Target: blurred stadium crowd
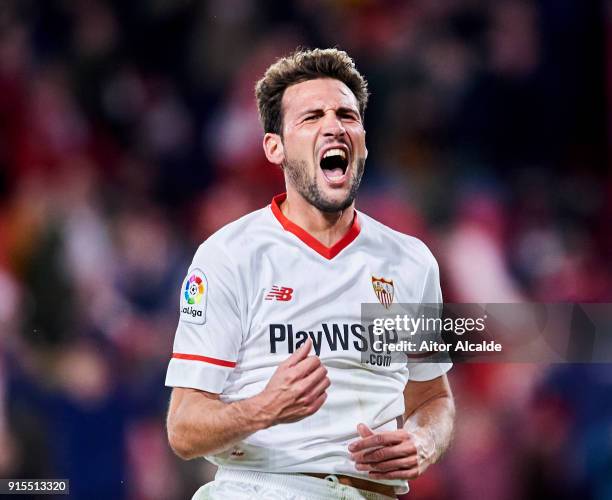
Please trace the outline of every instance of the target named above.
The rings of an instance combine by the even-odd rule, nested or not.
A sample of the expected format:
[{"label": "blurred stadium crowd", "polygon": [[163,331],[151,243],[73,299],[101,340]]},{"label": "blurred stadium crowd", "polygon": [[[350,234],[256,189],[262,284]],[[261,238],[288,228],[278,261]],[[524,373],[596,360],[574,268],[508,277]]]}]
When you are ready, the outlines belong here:
[{"label": "blurred stadium crowd", "polygon": [[[146,500],[186,498],[215,471],[201,460],[183,464],[171,454],[165,439],[164,416],[169,394],[163,383],[176,323],[179,285],[197,245],[220,226],[264,205],[283,188],[282,175],[265,161],[253,94],[254,83],[273,60],[299,46],[338,46],[348,51],[368,80],[372,94],[366,118],[370,155],[357,207],[396,229],[423,238],[439,259],[446,302],[612,301],[612,184],[607,166],[609,102],[606,81],[606,41],[610,45],[610,2],[569,0],[409,0],[323,0],[284,2],[235,0],[67,1],[3,0],[0,13],[0,477],[70,478],[73,498]],[[444,460],[412,485],[411,499],[612,498],[612,366],[459,365],[450,373],[459,409],[455,444]]]}]

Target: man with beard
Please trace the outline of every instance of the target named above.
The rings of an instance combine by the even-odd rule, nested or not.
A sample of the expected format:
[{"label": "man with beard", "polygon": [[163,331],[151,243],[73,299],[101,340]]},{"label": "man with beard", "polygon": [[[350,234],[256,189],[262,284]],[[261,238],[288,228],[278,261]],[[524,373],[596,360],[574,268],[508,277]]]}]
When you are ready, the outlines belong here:
[{"label": "man with beard", "polygon": [[437,263],[425,245],[417,239],[395,232],[353,208],[367,157],[363,119],[368,97],[367,84],[346,53],[335,49],[299,51],[272,64],[255,88],[264,131],[263,146],[267,159],[283,169],[287,193],[274,197],[270,206],[249,214],[221,229],[200,246],[181,289],[180,319],[166,381],[173,388],[167,423],[170,446],[185,460],[203,456],[219,467],[215,480],[196,491],[194,499],[215,498],[358,498],[385,499],[407,491],[407,480],[415,478],[440,457],[450,442],[455,408],[446,376],[450,363],[386,363],[383,356],[363,357],[374,338],[360,322],[361,304],[371,302],[441,303]]}]

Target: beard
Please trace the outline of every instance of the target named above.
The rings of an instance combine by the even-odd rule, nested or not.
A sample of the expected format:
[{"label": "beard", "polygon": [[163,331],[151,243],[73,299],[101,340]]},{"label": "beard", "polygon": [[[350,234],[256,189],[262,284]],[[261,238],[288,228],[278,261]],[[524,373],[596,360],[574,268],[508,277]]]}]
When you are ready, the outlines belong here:
[{"label": "beard", "polygon": [[361,181],[365,166],[365,158],[357,158],[355,168],[351,176],[349,192],[343,200],[336,201],[328,199],[319,188],[315,175],[311,179],[308,175],[308,165],[306,161],[300,160],[292,160],[286,159],[282,166],[287,175],[289,181],[292,185],[305,200],[313,206],[322,212],[331,213],[342,211],[349,207],[355,199]]}]

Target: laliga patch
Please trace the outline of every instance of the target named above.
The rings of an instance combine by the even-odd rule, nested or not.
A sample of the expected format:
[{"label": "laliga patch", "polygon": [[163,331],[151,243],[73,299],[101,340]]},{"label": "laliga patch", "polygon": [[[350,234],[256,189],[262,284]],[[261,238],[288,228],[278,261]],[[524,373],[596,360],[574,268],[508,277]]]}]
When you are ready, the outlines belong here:
[{"label": "laliga patch", "polygon": [[208,284],[205,274],[199,269],[192,269],[189,273],[184,283],[181,291],[180,308],[180,320],[196,324],[204,324],[206,320],[206,308],[208,292]]}]

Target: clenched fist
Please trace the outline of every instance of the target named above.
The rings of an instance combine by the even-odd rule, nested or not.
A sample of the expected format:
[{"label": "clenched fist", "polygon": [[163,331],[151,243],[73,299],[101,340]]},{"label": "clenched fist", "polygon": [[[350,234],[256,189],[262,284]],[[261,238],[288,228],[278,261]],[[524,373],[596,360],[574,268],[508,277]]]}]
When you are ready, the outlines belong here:
[{"label": "clenched fist", "polygon": [[327,370],[316,355],[309,355],[313,344],[309,338],[305,343],[283,362],[278,367],[272,376],[264,390],[255,398],[259,407],[259,411],[266,415],[271,425],[294,422],[298,421],[318,411],[325,401],[327,396],[326,391],[331,382],[327,376]]}]

